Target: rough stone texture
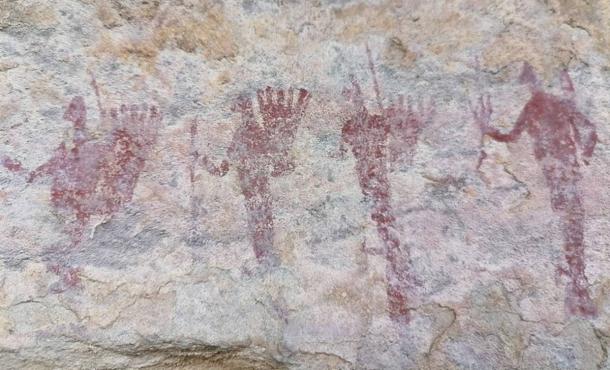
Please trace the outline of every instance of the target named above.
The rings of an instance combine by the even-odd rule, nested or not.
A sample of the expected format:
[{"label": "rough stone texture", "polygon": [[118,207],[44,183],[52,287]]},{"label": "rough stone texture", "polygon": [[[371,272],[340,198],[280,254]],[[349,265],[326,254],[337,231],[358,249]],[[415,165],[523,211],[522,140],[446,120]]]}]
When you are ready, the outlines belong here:
[{"label": "rough stone texture", "polygon": [[[0,0],[0,359],[2,369],[232,369],[609,369],[610,313],[610,147],[610,4],[607,0],[299,1],[111,0]],[[525,132],[508,134],[518,120]],[[400,106],[400,93],[413,102]]]}]

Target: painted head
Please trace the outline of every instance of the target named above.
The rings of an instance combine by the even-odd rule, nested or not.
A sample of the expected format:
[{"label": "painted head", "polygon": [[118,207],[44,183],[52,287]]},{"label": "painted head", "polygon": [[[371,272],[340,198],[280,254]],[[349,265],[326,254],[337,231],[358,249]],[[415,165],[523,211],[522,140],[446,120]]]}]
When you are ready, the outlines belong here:
[{"label": "painted head", "polygon": [[524,62],[519,78],[519,82],[528,85],[530,91],[534,92],[540,90],[540,83],[533,67],[529,62]]},{"label": "painted head", "polygon": [[83,143],[87,140],[87,135],[85,131],[86,113],[86,109],[85,105],[84,100],[81,96],[77,96],[72,99],[69,105],[64,114],[64,119],[65,119],[73,123],[74,131],[73,141],[77,146]]},{"label": "painted head", "polygon": [[364,107],[364,101],[362,96],[362,92],[359,84],[353,75],[350,76],[351,82],[351,87],[345,87],[342,92],[342,96],[346,99],[347,102],[352,103],[357,107]]},{"label": "painted head", "polygon": [[71,101],[69,105],[64,114],[63,118],[73,123],[75,129],[83,129],[85,124],[86,118],[86,109],[85,105],[84,100],[81,96],[75,96]]}]

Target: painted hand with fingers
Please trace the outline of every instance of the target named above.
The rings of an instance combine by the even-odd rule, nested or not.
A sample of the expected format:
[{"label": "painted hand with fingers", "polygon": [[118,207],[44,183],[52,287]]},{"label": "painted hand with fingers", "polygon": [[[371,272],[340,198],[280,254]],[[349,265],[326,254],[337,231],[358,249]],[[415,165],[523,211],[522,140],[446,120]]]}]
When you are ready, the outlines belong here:
[{"label": "painted hand with fingers", "polygon": [[297,96],[293,89],[284,90],[267,87],[257,91],[258,108],[263,122],[257,121],[251,98],[245,94],[240,95],[234,102],[231,109],[240,115],[238,124],[227,152],[228,160],[223,160],[219,166],[213,165],[204,154],[203,162],[209,172],[219,176],[226,174],[230,165],[236,172],[240,188],[243,195],[249,233],[254,254],[262,271],[278,266],[280,262],[280,253],[274,246],[274,213],[270,182],[271,178],[287,174],[294,169],[294,164],[289,154],[294,142],[297,130],[311,96],[307,90],[299,88]]},{"label": "painted hand with fingers", "polygon": [[480,130],[481,134],[479,146],[480,146],[480,154],[477,162],[476,169],[479,170],[482,164],[483,160],[487,158],[487,154],[484,149],[484,137],[488,134],[493,131],[489,124],[493,110],[489,93],[488,95],[479,97],[477,106],[473,105],[472,102],[469,103],[471,111],[475,120]]},{"label": "painted hand with fingers", "polygon": [[300,124],[303,115],[311,97],[307,90],[301,88],[298,91],[298,96],[295,96],[294,90],[291,88],[286,91],[282,89],[275,90],[268,86],[263,90],[258,90],[257,93],[259,108],[263,121],[262,123],[266,138],[269,144],[269,153],[272,157],[272,171],[271,176],[276,177],[292,172],[295,166],[294,161],[291,157],[290,152],[295,140],[297,130]]},{"label": "painted hand with fingers", "polygon": [[431,121],[435,113],[435,103],[431,98],[427,103],[420,99],[415,109],[412,100],[408,97],[406,105],[404,95],[399,95],[397,99],[390,104],[388,108],[384,109],[384,117],[389,126],[389,139],[390,165],[393,170],[398,167],[407,168],[411,165],[416,152],[416,148],[419,136],[425,124]]},{"label": "painted hand with fingers", "polygon": [[276,90],[269,86],[262,90],[257,90],[257,98],[260,112],[262,116],[264,125],[268,126],[279,119],[288,119],[299,118],[303,115],[311,97],[308,91],[302,88],[298,89],[298,95],[296,101],[294,99],[294,91],[292,87],[286,91],[282,89]]},{"label": "painted hand with fingers", "polygon": [[479,96],[478,103],[476,106],[470,103],[470,108],[476,123],[478,124],[483,137],[494,130],[490,126],[490,121],[493,110],[489,94],[486,95]]}]

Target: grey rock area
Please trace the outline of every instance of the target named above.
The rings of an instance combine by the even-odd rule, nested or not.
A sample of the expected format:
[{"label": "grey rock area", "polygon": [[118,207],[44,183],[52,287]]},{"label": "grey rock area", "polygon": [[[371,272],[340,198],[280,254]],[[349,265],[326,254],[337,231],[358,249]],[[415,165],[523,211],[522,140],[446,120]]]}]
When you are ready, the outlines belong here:
[{"label": "grey rock area", "polygon": [[610,146],[610,3],[606,0],[301,1],[113,0],[0,0],[0,369],[610,369]]}]

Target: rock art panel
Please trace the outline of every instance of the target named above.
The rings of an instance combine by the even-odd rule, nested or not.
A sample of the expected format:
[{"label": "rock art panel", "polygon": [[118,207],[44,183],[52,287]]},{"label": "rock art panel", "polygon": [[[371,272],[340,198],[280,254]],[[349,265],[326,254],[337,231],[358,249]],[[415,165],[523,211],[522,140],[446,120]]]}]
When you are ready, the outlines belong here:
[{"label": "rock art panel", "polygon": [[[610,317],[610,150],[610,28],[610,3],[606,0],[485,1],[461,0],[447,1],[61,0],[0,0],[0,369],[389,369],[609,369]],[[470,110],[467,102],[485,92]],[[92,70],[96,77],[88,90]]]}]

